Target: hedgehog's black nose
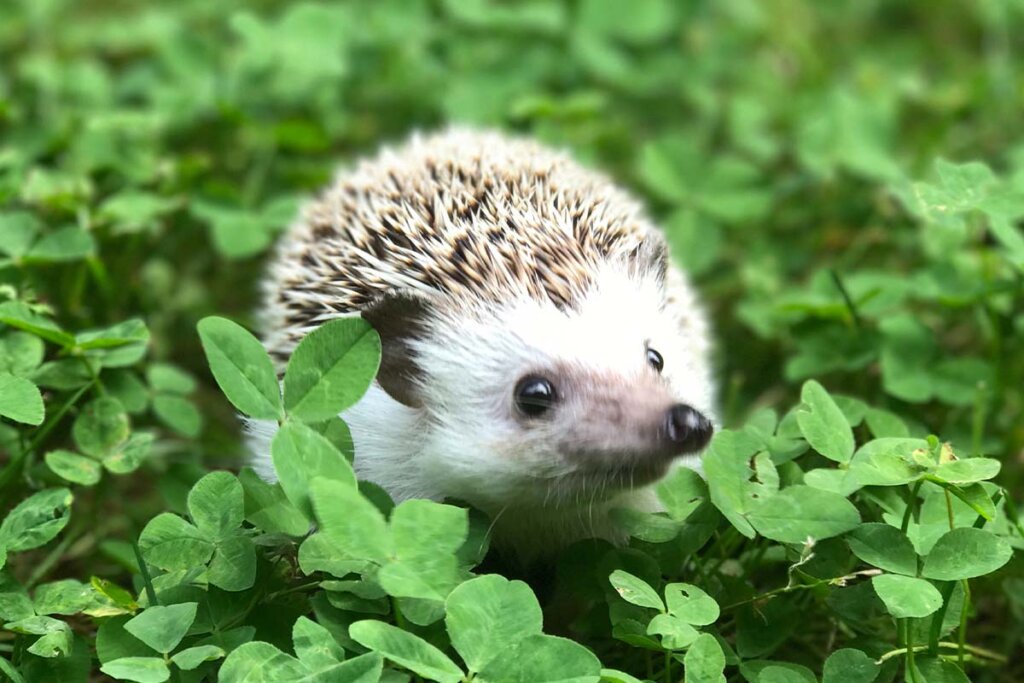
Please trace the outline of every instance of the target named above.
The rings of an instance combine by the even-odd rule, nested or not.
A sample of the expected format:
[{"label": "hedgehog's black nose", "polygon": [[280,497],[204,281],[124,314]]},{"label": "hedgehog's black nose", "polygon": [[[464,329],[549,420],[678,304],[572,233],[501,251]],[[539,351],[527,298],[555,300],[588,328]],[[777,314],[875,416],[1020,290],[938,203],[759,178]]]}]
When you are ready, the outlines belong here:
[{"label": "hedgehog's black nose", "polygon": [[709,441],[713,432],[713,425],[705,416],[690,406],[683,404],[675,404],[668,411],[665,423],[665,434],[675,448],[677,453],[692,453],[703,449]]}]

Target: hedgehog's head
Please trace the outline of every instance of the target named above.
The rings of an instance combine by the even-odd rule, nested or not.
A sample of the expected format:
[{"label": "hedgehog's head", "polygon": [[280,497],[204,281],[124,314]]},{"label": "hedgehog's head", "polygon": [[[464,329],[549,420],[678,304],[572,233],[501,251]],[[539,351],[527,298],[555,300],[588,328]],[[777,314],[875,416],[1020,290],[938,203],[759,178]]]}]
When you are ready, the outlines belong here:
[{"label": "hedgehog's head", "polygon": [[[661,478],[675,458],[699,452],[707,443],[712,433],[710,377],[704,355],[704,329],[687,331],[683,320],[665,310],[665,290],[657,278],[640,278],[610,269],[600,274],[570,307],[527,296],[515,297],[497,305],[405,295],[386,296],[364,313],[382,335],[384,352],[379,384],[390,397],[418,413],[414,424],[417,460],[409,464],[440,493],[487,507],[518,501],[531,505],[587,503]],[[694,325],[700,324],[699,312],[694,311]]]}]

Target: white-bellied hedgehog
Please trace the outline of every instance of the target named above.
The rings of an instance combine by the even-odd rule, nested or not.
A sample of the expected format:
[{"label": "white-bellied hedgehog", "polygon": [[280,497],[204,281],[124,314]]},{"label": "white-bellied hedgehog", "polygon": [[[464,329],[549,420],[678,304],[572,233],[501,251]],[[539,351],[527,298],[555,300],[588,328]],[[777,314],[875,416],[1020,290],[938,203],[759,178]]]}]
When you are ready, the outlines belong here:
[{"label": "white-bellied hedgehog", "polygon": [[[362,400],[342,416],[352,430],[357,475],[384,487],[397,500],[415,497],[461,499],[491,514],[498,539],[523,548],[556,545],[586,534],[610,535],[606,511],[615,506],[651,507],[650,483],[664,475],[677,456],[700,452],[711,436],[713,391],[709,360],[709,332],[701,306],[683,273],[669,263],[665,242],[637,202],[604,177],[535,142],[494,133],[456,129],[412,140],[342,173],[320,198],[309,205],[281,242],[265,283],[264,340],[268,349],[282,365],[303,335],[328,319],[359,313],[381,333],[384,354],[378,378]],[[269,442],[273,427],[250,424],[258,466],[270,475]]]}]

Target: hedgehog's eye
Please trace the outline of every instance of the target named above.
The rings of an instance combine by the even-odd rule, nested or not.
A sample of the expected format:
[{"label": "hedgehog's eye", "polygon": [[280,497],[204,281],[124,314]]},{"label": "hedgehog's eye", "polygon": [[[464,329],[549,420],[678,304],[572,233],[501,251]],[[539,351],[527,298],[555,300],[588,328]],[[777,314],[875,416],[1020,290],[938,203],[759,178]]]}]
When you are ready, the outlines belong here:
[{"label": "hedgehog's eye", "polygon": [[664,366],[664,360],[661,354],[656,350],[652,348],[648,348],[646,351],[646,358],[647,362],[656,372],[661,373]]},{"label": "hedgehog's eye", "polygon": [[514,395],[517,408],[527,417],[537,417],[548,411],[553,405],[557,398],[556,392],[552,383],[545,378],[539,376],[531,375],[520,380],[516,386]]}]

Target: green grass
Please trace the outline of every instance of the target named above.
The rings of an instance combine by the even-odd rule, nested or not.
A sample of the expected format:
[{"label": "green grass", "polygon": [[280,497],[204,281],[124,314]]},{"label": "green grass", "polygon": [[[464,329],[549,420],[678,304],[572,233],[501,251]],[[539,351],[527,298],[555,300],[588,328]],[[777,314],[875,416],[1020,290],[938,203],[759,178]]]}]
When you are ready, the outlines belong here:
[{"label": "green grass", "polygon": [[[328,3],[11,0],[0,5],[0,508],[5,565],[0,573],[0,675],[28,681],[83,681],[103,666],[110,675],[186,681],[240,679],[260,660],[278,681],[315,672],[341,680],[399,680],[408,668],[425,680],[528,681],[593,674],[596,664],[654,681],[716,681],[723,667],[728,681],[886,680],[986,682],[1023,680],[1024,536],[1016,511],[1024,478],[1024,71],[1024,7],[1019,0],[815,2],[808,0],[486,2],[392,0]],[[505,128],[565,147],[644,197],[712,309],[725,425],[706,457],[707,484],[683,474],[662,486],[667,515],[622,514],[634,537],[629,549],[586,545],[559,568],[574,580],[545,589],[550,626],[577,644],[541,634],[532,590],[495,578],[472,578],[481,519],[459,508],[434,504],[391,506],[373,488],[323,478],[323,463],[344,463],[343,425],[315,423],[338,396],[302,408],[275,394],[246,404],[195,329],[201,318],[222,315],[250,328],[264,255],[300,205],[342,165],[382,144],[453,121]],[[234,410],[276,410],[302,460],[276,489],[239,470],[244,454]],[[381,554],[316,506],[341,496],[388,548]],[[438,545],[422,549],[392,529],[397,523],[436,528]],[[206,322],[207,330],[245,348],[246,332],[226,323]],[[374,363],[365,358],[352,368],[351,392]],[[502,643],[480,641],[490,629],[506,629]],[[469,607],[492,604],[491,623]],[[302,540],[312,518],[321,530]]]}]

